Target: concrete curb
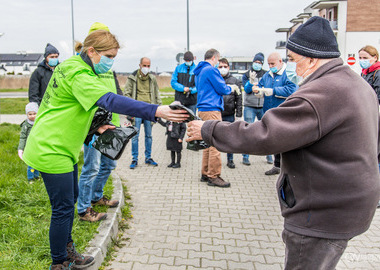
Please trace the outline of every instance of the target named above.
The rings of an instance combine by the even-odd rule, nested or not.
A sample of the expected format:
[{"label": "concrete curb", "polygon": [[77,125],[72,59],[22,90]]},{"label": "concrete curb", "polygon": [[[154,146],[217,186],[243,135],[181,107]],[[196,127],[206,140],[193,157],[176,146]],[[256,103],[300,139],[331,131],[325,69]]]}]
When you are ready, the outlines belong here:
[{"label": "concrete curb", "polygon": [[90,270],[96,270],[100,267],[104,260],[106,256],[108,248],[113,239],[117,237],[118,231],[119,220],[121,219],[121,209],[124,205],[124,194],[121,180],[119,176],[114,172],[112,172],[112,175],[114,187],[114,191],[112,199],[119,200],[119,205],[115,208],[110,208],[107,212],[107,220],[102,221],[98,229],[98,233],[89,243],[84,254],[92,256],[95,258],[95,263],[91,266],[85,269]]}]

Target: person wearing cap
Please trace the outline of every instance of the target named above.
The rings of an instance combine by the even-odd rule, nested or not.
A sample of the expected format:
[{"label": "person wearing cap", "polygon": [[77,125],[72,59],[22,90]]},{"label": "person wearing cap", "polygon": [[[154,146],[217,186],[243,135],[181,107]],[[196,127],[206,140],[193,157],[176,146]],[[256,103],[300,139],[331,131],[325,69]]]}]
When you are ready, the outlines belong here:
[{"label": "person wearing cap", "polygon": [[[252,87],[247,87],[247,91],[245,86],[248,82],[252,85],[257,85],[259,81],[267,71],[263,69],[264,59],[264,54],[260,52],[255,55],[253,59],[251,68],[243,75],[242,80],[242,84],[244,88],[244,99],[243,103],[244,107],[244,121],[251,123],[255,122],[255,118],[260,121],[264,113],[263,111],[264,97],[256,95],[252,91]],[[243,154],[243,164],[249,166],[251,165],[248,154]],[[271,154],[266,157],[268,164],[273,164],[273,159]]]},{"label": "person wearing cap", "polygon": [[248,150],[250,154],[264,155],[276,153],[282,153],[281,173],[276,186],[284,222],[282,237],[285,244],[285,269],[334,269],[347,246],[350,239],[367,231],[372,221],[380,194],[380,181],[377,157],[379,153],[379,117],[377,97],[372,88],[341,59],[336,38],[327,20],[317,16],[311,18],[298,28],[289,38],[287,45],[289,61],[295,62],[297,75],[303,78],[299,89],[285,100],[281,105],[266,112],[261,120],[251,124],[243,122],[228,123],[217,121],[193,121],[188,124],[188,140],[202,140],[221,151],[241,153]]},{"label": "person wearing cap", "polygon": [[194,57],[191,51],[187,51],[184,55],[184,62],[176,67],[174,73],[172,74],[171,85],[175,91],[175,101],[179,101],[183,105],[191,110],[196,114],[197,94],[197,90],[195,86],[194,75],[194,70],[196,66],[194,62]]},{"label": "person wearing cap", "polygon": [[[268,63],[270,70],[264,74],[262,78],[257,85],[251,84],[249,81],[245,86],[245,92],[252,92],[258,96],[264,96],[263,110],[264,114],[269,110],[278,106],[285,101],[286,98],[296,91],[297,87],[294,83],[289,80],[285,71],[286,69],[286,64],[282,60],[280,54],[275,52],[268,55]],[[274,175],[280,173],[280,166],[281,156],[279,153],[275,153],[274,166],[269,170],[265,172],[265,175]]]},{"label": "person wearing cap", "polygon": [[[156,104],[161,105],[162,103],[160,96],[158,83],[156,77],[150,73],[151,61],[148,57],[142,57],[140,60],[139,69],[135,71],[129,76],[125,86],[124,95],[135,100],[142,101],[151,104]],[[158,163],[153,160],[152,156],[152,129],[153,123],[144,118],[135,117],[132,121],[134,126],[139,130],[137,134],[132,139],[132,161],[130,165],[130,169],[134,169],[138,166],[139,146],[139,138],[141,124],[144,126],[145,140],[145,164],[152,166],[158,166]]]},{"label": "person wearing cap", "polygon": [[59,63],[58,59],[59,55],[59,51],[52,45],[48,43],[45,48],[44,59],[39,63],[37,68],[32,74],[29,83],[29,91],[28,89],[29,102],[35,102],[39,105],[40,104],[49,82],[55,68]]},{"label": "person wearing cap", "polygon": [[[35,119],[38,111],[38,104],[34,102],[31,102],[26,105],[25,110],[27,117],[27,119],[21,123],[20,127],[21,127],[20,137],[19,141],[18,150],[18,154],[21,160],[23,159],[22,157],[27,140],[27,139],[34,124]],[[40,174],[39,171],[29,166],[27,168],[27,177],[29,184],[35,183],[34,182],[34,181],[39,179]]]}]

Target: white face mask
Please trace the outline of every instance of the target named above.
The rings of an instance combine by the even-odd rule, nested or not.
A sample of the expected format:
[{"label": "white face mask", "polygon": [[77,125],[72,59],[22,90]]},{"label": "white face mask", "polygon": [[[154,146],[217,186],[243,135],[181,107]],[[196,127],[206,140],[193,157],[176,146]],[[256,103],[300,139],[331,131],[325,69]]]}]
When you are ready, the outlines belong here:
[{"label": "white face mask", "polygon": [[228,69],[224,67],[222,68],[219,69],[219,70],[222,76],[224,76],[228,74]]},{"label": "white face mask", "polygon": [[145,75],[147,75],[149,73],[150,69],[151,68],[146,67],[142,67],[141,70],[141,72]]}]

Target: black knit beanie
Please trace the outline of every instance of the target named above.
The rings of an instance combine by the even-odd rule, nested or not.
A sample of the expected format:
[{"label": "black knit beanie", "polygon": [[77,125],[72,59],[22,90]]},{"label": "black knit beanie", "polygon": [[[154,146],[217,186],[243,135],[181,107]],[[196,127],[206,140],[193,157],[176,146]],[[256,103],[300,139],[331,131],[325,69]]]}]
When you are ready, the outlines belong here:
[{"label": "black knit beanie", "polygon": [[257,53],[254,57],[252,62],[259,61],[263,64],[264,62],[264,54],[260,52],[258,53]]},{"label": "black knit beanie", "polygon": [[313,58],[338,58],[340,55],[336,38],[330,25],[327,20],[318,16],[314,16],[307,21],[303,24],[290,36],[286,45],[286,48],[300,55]]},{"label": "black knit beanie", "polygon": [[45,50],[44,57],[46,58],[48,55],[53,54],[58,54],[59,56],[59,52],[54,46],[49,43],[47,43]]}]

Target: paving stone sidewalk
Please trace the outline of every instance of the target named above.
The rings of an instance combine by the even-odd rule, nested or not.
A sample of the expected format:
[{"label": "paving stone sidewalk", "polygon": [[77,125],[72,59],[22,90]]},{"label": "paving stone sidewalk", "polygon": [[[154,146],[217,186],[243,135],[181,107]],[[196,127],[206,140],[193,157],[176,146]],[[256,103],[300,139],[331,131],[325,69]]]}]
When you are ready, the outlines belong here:
[{"label": "paving stone sidewalk", "polygon": [[[133,218],[130,223],[130,229],[123,234],[128,239],[123,247],[118,249],[116,257],[108,269],[128,269],[139,270],[158,269],[162,270],[179,269],[283,269],[284,255],[284,245],[281,238],[283,223],[275,190],[276,176],[265,176],[264,172],[272,166],[266,163],[265,157],[250,157],[254,164],[250,166],[243,165],[241,155],[234,155],[236,169],[229,169],[226,165],[226,154],[222,154],[223,162],[222,176],[231,183],[231,188],[226,189],[211,187],[199,181],[202,152],[195,152],[183,149],[182,168],[178,169],[166,168],[170,161],[170,152],[166,150],[164,128],[156,124],[153,128],[153,157],[159,164],[158,168],[144,165],[144,133],[140,134],[140,153],[138,166],[133,170],[129,169],[131,158],[131,145],[129,145],[123,156],[119,161],[116,171],[128,187],[134,206],[132,210]],[[336,269],[380,269],[380,210],[378,210],[369,231],[351,241]]]}]

